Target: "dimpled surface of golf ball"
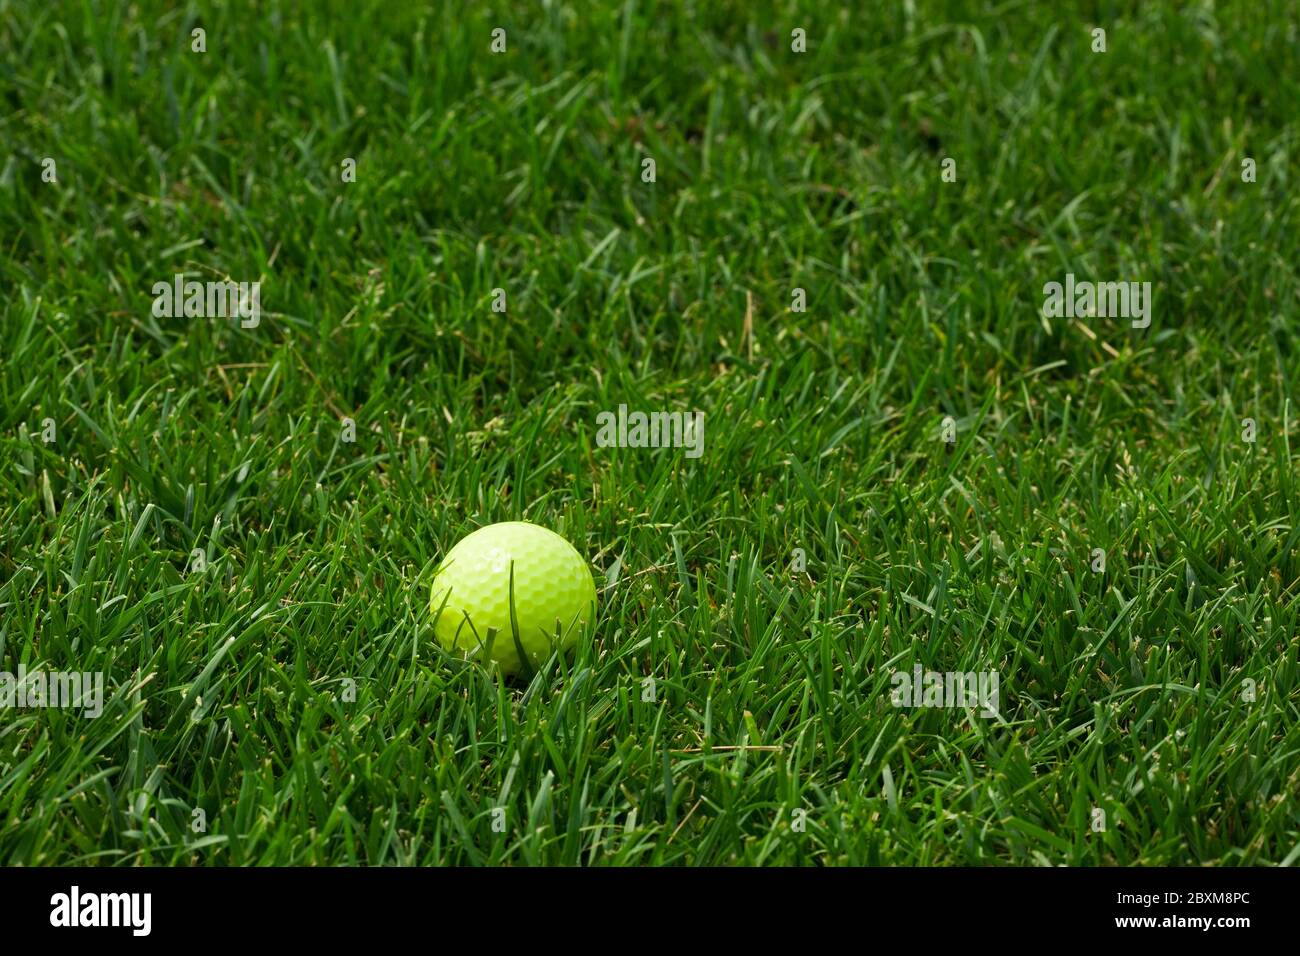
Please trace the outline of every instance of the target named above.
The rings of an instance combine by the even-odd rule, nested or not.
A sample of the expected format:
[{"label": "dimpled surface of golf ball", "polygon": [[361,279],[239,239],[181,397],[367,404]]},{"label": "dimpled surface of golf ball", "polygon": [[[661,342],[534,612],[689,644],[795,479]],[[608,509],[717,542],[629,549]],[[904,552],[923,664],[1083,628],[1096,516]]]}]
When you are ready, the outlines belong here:
[{"label": "dimpled surface of golf ball", "polygon": [[512,561],[514,602],[519,641],[534,667],[550,656],[559,627],[561,650],[571,647],[584,626],[595,618],[595,583],[587,562],[565,539],[544,527],[524,522],[505,522],[485,526],[463,538],[447,553],[435,572],[431,601],[432,612],[443,609],[435,625],[435,634],[444,648],[482,659],[490,628],[496,631],[489,656],[509,675],[522,669],[510,618],[511,572]]}]

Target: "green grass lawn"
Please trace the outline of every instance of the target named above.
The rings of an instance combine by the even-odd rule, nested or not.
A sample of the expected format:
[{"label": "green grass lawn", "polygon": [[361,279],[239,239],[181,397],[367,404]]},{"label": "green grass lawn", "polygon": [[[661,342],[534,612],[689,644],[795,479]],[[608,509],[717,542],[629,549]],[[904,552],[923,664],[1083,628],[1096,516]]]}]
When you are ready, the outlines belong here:
[{"label": "green grass lawn", "polygon": [[[326,3],[198,4],[0,2],[0,670],[102,672],[104,709],[0,708],[0,862],[15,864],[1292,864],[1300,862],[1300,732],[1297,342],[1300,45],[1293,3],[764,2]],[[520,518],[561,531],[592,564],[601,610],[588,640],[521,680],[451,657],[433,639],[431,573],[450,545],[483,524]],[[1045,318],[1043,286],[1066,277],[1152,283],[1150,327],[1113,317]],[[152,286],[174,277],[261,283],[260,321],[154,315]],[[618,408],[705,413],[703,450],[599,447],[596,416]],[[998,716],[968,708],[894,707],[893,674],[916,668],[998,675]]]}]

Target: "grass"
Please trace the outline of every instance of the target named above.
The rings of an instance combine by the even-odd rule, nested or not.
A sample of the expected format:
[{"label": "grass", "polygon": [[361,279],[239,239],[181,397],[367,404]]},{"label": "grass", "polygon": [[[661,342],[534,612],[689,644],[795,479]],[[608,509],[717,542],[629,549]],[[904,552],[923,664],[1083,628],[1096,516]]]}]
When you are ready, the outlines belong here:
[{"label": "grass", "polygon": [[[0,669],[102,671],[104,715],[48,708],[0,710],[0,861],[11,864],[1156,864],[1275,865],[1300,861],[1295,322],[1298,302],[1296,21],[1290,4],[989,3],[627,2],[508,4],[265,3],[257,16],[224,5],[0,2],[0,416]],[[432,639],[428,584],[441,553],[476,526],[519,518],[561,530],[594,564],[601,608],[593,639],[521,682],[446,656]],[[1111,319],[1043,319],[1043,286],[1066,276],[1153,283],[1152,327]],[[262,322],[153,317],[151,286],[180,272],[199,280],[262,281]],[[915,667],[998,673],[1001,713],[891,707],[891,676]],[[706,413],[704,453],[597,447],[595,415],[618,408]],[[1107,53],[1092,53],[1092,27],[1106,27]],[[790,52],[793,28],[807,30],[808,52]],[[507,30],[506,53],[488,52],[496,26]]]}]

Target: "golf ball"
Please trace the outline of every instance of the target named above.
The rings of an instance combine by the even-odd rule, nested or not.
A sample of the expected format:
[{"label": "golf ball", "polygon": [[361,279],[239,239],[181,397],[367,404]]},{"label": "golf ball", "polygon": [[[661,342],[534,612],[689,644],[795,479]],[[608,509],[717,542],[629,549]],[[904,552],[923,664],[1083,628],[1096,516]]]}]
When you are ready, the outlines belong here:
[{"label": "golf ball", "polygon": [[585,625],[595,619],[595,582],[586,560],[561,535],[528,522],[505,522],[485,526],[463,538],[447,553],[435,572],[431,600],[431,611],[439,614],[434,631],[443,648],[481,660],[492,659],[508,674],[517,673],[522,666],[511,618],[511,589],[518,640],[533,667],[545,660],[556,646],[563,650],[572,645]]}]

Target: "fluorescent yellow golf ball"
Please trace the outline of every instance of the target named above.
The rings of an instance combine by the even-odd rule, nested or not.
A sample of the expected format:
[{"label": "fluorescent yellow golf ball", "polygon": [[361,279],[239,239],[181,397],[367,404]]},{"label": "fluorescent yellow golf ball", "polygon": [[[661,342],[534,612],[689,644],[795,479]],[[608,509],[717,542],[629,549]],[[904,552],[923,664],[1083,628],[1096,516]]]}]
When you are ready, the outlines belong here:
[{"label": "fluorescent yellow golf ball", "polygon": [[566,650],[594,618],[596,598],[594,579],[586,561],[565,539],[549,530],[527,522],[503,522],[483,527],[462,539],[448,552],[435,571],[430,608],[439,615],[434,631],[443,648],[480,660],[494,659],[506,674],[518,673],[522,664],[511,619],[512,567],[514,613],[518,642],[534,667],[550,656],[553,646]]}]

